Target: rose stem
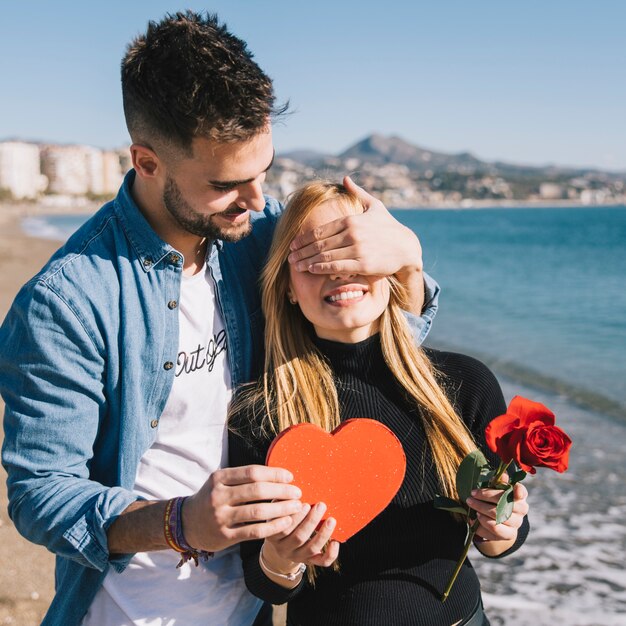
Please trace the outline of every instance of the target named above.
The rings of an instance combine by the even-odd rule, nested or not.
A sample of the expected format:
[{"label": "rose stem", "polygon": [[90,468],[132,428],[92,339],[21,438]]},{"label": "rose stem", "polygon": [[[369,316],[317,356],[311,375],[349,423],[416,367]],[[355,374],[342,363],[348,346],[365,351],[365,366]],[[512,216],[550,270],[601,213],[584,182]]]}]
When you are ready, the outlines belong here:
[{"label": "rose stem", "polygon": [[462,554],[457,563],[454,571],[448,583],[448,584],[441,597],[441,601],[445,602],[466,558],[473,539],[479,525],[479,521],[475,520],[471,527],[469,527],[468,534]]}]

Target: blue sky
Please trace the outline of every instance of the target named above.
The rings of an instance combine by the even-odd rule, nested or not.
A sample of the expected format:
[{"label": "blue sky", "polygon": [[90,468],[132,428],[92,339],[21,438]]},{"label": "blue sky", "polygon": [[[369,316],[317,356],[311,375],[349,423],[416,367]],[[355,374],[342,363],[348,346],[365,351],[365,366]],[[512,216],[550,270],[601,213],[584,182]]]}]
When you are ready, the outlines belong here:
[{"label": "blue sky", "polygon": [[114,147],[127,143],[119,84],[119,63],[128,40],[143,30],[148,20],[185,8],[216,11],[236,34],[246,40],[260,65],[274,79],[278,99],[290,99],[294,113],[275,132],[278,152],[302,147],[337,153],[371,132],[395,134],[424,147],[449,152],[470,151],[483,159],[538,164],[553,163],[626,170],[626,3],[621,0],[428,0],[348,1],[224,0],[209,2],[148,0],[93,2],[73,0],[9,0],[2,3],[0,30],[0,139],[11,137]]}]

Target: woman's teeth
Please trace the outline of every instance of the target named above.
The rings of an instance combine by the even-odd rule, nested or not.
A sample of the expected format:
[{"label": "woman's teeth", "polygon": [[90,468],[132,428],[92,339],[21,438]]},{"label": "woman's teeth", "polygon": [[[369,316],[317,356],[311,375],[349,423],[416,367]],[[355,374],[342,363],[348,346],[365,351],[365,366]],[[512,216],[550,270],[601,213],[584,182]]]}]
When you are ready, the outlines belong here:
[{"label": "woman's teeth", "polygon": [[353,299],[364,296],[364,292],[360,290],[356,291],[346,291],[336,295],[329,296],[327,299],[329,302],[333,302]]}]

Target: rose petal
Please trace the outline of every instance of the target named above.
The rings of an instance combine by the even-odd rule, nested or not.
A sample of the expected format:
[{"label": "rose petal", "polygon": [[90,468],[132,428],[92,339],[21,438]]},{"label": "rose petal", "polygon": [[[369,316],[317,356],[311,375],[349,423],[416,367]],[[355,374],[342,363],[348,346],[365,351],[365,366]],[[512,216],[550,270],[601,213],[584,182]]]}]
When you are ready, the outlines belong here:
[{"label": "rose petal", "polygon": [[522,470],[528,473],[533,474],[537,473],[534,467],[536,459],[531,455],[527,454],[525,443],[526,439],[526,431],[522,429],[517,429],[511,436],[511,443],[514,447],[514,451],[513,458]]},{"label": "rose petal", "polygon": [[512,431],[519,427],[519,420],[516,416],[506,413],[495,418],[488,424],[485,430],[485,436],[486,442],[490,450],[498,454],[498,439],[502,438]]},{"label": "rose petal", "polygon": [[571,445],[571,440],[564,431],[555,426],[538,425],[535,423],[534,427],[528,429],[522,449],[525,458],[529,463],[534,456],[534,460],[533,464],[540,467],[546,467],[554,470],[558,472],[564,472],[567,468],[569,460],[569,452]]},{"label": "rose petal", "polygon": [[526,427],[534,421],[538,420],[547,425],[553,425],[555,422],[555,415],[545,405],[527,399],[521,396],[515,396],[511,401],[507,410],[508,414],[517,416],[519,418],[521,427]]}]

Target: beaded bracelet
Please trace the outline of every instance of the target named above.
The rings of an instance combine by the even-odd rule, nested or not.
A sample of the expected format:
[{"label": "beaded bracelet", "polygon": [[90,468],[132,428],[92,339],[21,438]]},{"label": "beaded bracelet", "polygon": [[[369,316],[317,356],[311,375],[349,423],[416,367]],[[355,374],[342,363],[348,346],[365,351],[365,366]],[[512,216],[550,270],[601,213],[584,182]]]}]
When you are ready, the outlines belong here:
[{"label": "beaded bracelet", "polygon": [[190,546],[185,540],[182,528],[182,507],[187,497],[178,497],[167,500],[164,516],[164,533],[166,541],[169,547],[181,554],[181,559],[176,567],[179,568],[189,560],[193,560],[197,567],[201,558],[206,561],[215,554],[211,552],[203,550],[198,550]]}]

